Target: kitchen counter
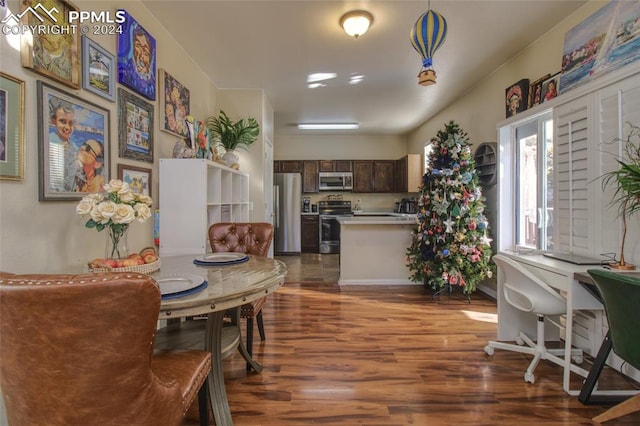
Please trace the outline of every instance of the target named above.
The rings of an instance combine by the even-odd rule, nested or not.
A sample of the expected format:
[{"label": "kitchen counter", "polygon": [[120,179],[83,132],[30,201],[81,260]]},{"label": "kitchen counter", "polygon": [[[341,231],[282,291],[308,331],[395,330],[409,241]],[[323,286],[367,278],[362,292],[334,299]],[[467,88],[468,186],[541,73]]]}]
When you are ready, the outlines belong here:
[{"label": "kitchen counter", "polygon": [[392,217],[410,217],[414,218],[418,216],[416,214],[400,213],[389,211],[377,211],[353,210],[354,216],[369,216]]},{"label": "kitchen counter", "polygon": [[338,281],[338,285],[395,285],[418,284],[409,279],[410,271],[406,264],[406,251],[412,241],[412,233],[416,223],[415,215],[408,215],[394,214],[381,216],[369,215],[359,215],[348,217],[340,217],[336,219],[340,225],[340,277]]}]

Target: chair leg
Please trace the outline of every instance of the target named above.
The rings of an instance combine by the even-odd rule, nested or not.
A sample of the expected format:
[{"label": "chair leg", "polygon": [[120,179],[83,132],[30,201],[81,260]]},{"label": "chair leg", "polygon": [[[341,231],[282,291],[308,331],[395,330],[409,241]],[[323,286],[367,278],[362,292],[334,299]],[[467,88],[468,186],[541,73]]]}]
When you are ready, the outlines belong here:
[{"label": "chair leg", "polygon": [[198,393],[199,422],[200,426],[209,426],[209,409],[208,386],[208,379],[205,380]]},{"label": "chair leg", "polygon": [[248,317],[246,321],[246,348],[249,355],[252,355],[253,333],[253,319],[252,317]]},{"label": "chair leg", "polygon": [[601,414],[597,416],[592,419],[594,422],[601,423],[624,416],[628,414],[640,411],[640,395],[637,395],[613,407]]},{"label": "chair leg", "polygon": [[257,323],[260,336],[261,340],[263,341],[266,339],[265,334],[263,321],[262,310],[260,310],[257,315],[256,318]]}]

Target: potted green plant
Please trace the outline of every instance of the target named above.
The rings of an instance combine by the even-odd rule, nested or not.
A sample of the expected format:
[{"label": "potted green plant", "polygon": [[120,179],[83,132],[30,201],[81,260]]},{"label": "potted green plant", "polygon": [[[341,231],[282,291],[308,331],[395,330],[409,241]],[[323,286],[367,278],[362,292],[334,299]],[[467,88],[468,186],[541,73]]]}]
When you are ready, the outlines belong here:
[{"label": "potted green plant", "polygon": [[620,169],[604,174],[602,183],[603,189],[611,185],[615,188],[611,203],[612,205],[617,204],[620,215],[623,221],[623,231],[620,258],[619,262],[610,266],[619,269],[624,269],[628,270],[635,269],[635,266],[625,262],[624,255],[624,248],[627,226],[626,221],[627,217],[640,210],[640,143],[636,144],[634,140],[640,140],[640,127],[633,125],[629,123],[630,129],[627,139],[623,144],[623,149],[624,157],[615,160],[620,164]]},{"label": "potted green plant", "polygon": [[212,116],[207,118],[205,124],[209,132],[208,136],[212,145],[221,146],[225,149],[225,153],[222,157],[228,167],[238,168],[238,157],[235,151],[239,149],[246,149],[257,140],[260,131],[260,127],[256,119],[252,117],[244,118],[233,122],[222,109],[218,116]]}]

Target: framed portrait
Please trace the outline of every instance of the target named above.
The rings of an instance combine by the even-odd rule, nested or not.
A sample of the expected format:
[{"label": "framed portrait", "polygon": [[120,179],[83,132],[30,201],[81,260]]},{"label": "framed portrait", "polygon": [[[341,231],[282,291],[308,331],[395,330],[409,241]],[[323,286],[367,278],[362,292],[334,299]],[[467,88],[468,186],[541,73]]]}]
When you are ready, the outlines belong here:
[{"label": "framed portrait", "polygon": [[81,39],[82,43],[82,74],[83,88],[113,102],[115,101],[115,81],[116,69],[115,56],[99,45],[87,36],[83,35]]},{"label": "framed portrait", "polygon": [[528,102],[529,83],[529,79],[523,79],[508,87],[505,91],[506,118],[514,116],[518,113],[526,110]]},{"label": "framed portrait", "polygon": [[530,84],[529,95],[528,108],[541,104],[542,90],[542,82],[550,77],[550,74],[546,74],[546,75],[538,79]]},{"label": "framed portrait", "polygon": [[118,73],[118,82],[150,100],[156,100],[156,41],[133,17],[124,10],[120,9],[124,13],[125,21],[121,25],[122,32],[118,34],[117,41]]},{"label": "framed portrait", "polygon": [[109,181],[110,147],[110,111],[106,109],[47,84],[42,81],[37,81],[37,116],[39,151],[39,201],[77,200],[88,193],[101,192],[105,183]]},{"label": "framed portrait", "polygon": [[21,0],[22,12],[21,25],[44,26],[49,28],[45,31],[41,31],[21,35],[21,58],[22,66],[63,84],[75,89],[80,89],[80,35],[68,21],[68,16],[70,11],[78,12],[80,10],[70,2],[65,0],[51,0],[45,4],[37,0]]},{"label": "framed portrait", "polygon": [[161,69],[159,72],[159,79],[160,103],[159,107],[162,112],[163,122],[161,130],[171,133],[182,138],[187,137],[189,133],[184,119],[190,114],[190,93],[188,89],[166,71]]},{"label": "framed portrait", "polygon": [[25,82],[0,71],[0,179],[15,180],[22,180],[24,177],[24,165],[25,161],[24,146],[24,112]]},{"label": "framed portrait", "polygon": [[131,93],[121,88],[118,88],[118,111],[119,121],[118,125],[119,141],[119,153],[120,157],[125,158],[153,163],[153,105]]},{"label": "framed portrait", "polygon": [[541,84],[541,96],[540,103],[543,103],[549,101],[557,96],[558,96],[560,88],[559,87],[560,73],[557,73],[544,80]]},{"label": "framed portrait", "polygon": [[118,178],[124,182],[128,183],[130,187],[134,192],[151,197],[152,179],[152,169],[132,166],[123,164],[118,164]]}]

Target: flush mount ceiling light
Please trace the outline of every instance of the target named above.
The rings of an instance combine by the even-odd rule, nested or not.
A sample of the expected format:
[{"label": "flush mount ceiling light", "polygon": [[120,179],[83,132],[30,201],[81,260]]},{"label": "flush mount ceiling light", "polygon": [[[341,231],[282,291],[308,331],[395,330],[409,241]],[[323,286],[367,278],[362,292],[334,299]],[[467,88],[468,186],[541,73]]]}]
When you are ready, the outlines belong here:
[{"label": "flush mount ceiling light", "polygon": [[371,13],[361,10],[355,10],[345,13],[340,19],[340,24],[346,33],[356,39],[361,36],[366,32],[373,21],[373,17]]},{"label": "flush mount ceiling light", "polygon": [[350,130],[359,128],[359,123],[301,123],[297,125],[299,130]]}]

